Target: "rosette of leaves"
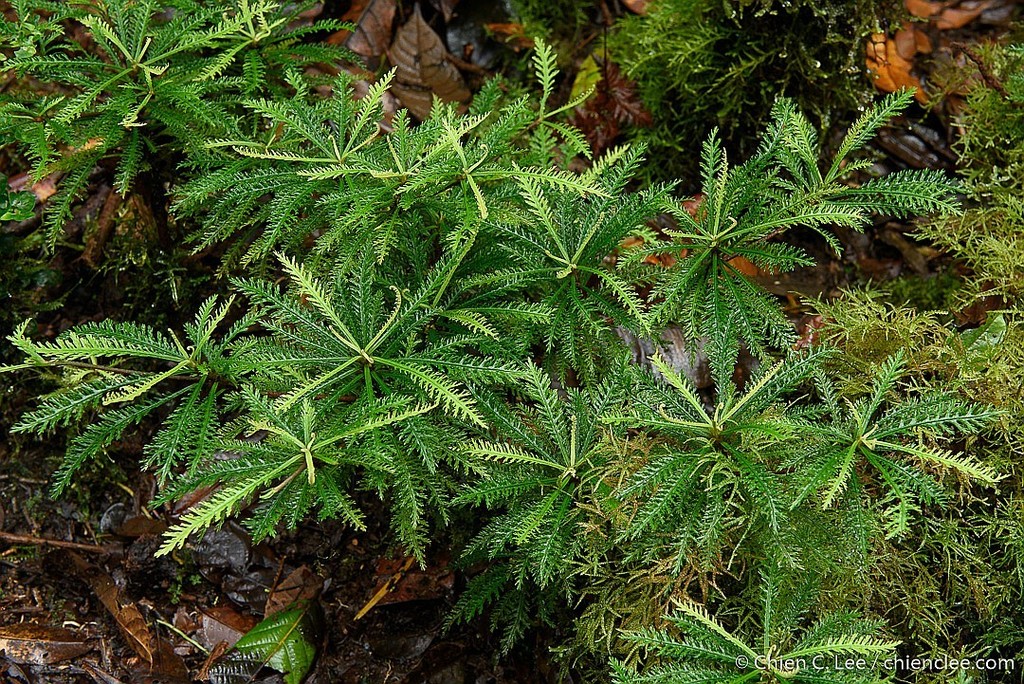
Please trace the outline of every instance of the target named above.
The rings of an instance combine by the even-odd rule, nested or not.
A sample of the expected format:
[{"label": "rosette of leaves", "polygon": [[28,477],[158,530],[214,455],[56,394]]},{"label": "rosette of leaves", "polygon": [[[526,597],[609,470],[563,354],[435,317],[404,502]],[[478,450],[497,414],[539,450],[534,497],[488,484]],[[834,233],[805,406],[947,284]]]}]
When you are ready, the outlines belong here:
[{"label": "rosette of leaves", "polygon": [[734,366],[741,343],[764,358],[770,349],[787,348],[794,340],[794,329],[771,295],[739,270],[732,260],[742,257],[767,273],[783,272],[814,263],[805,250],[776,239],[798,225],[816,230],[837,252],[840,246],[830,230],[834,225],[862,230],[874,212],[904,217],[922,213],[956,211],[955,183],[936,171],[901,171],[852,186],[851,175],[870,167],[870,161],[850,158],[873,137],[879,128],[908,105],[914,95],[909,90],[891,95],[866,111],[849,130],[827,167],[819,164],[817,135],[811,123],[786,100],[778,101],[757,155],[737,166],[730,166],[716,133],[703,144],[701,159],[701,191],[704,196],[694,216],[679,206],[669,207],[679,226],[666,231],[670,239],[633,251],[633,259],[686,249],[685,255],[656,280],[653,292],[655,328],[678,320],[691,340],[705,339],[719,352],[711,356],[719,374],[728,374]]},{"label": "rosette of leaves", "polygon": [[720,378],[715,399],[708,405],[690,380],[681,376],[656,356],[652,360],[658,375],[640,371],[628,411],[609,420],[644,430],[659,440],[638,468],[615,493],[634,511],[620,538],[640,557],[672,555],[677,570],[691,562],[709,571],[740,529],[753,538],[760,552],[789,563],[798,563],[799,547],[796,521],[789,518],[789,500],[784,480],[776,473],[779,463],[794,446],[815,436],[810,409],[792,407],[796,389],[818,369],[828,351],[816,350],[761,369],[741,392],[730,378]]},{"label": "rosette of leaves", "polygon": [[[282,263],[292,285],[285,290],[253,278],[236,284],[249,298],[253,307],[218,339],[215,333],[229,310],[208,300],[187,332],[187,342],[131,323],[101,323],[77,327],[50,342],[34,342],[24,337],[25,325],[10,339],[28,358],[22,366],[62,370],[64,386],[23,417],[15,429],[40,433],[87,418],[94,421],[72,442],[53,489],[60,494],[84,462],[99,455],[128,429],[154,413],[165,420],[146,450],[147,462],[167,485],[161,501],[177,498],[200,487],[217,487],[217,492],[186,515],[170,533],[165,551],[260,500],[247,522],[257,538],[272,533],[281,521],[293,526],[309,511],[318,510],[321,517],[339,517],[357,526],[362,522],[350,497],[354,488],[370,489],[391,500],[396,533],[412,552],[422,554],[428,516],[441,513],[448,491],[452,448],[467,425],[485,423],[467,384],[515,374],[507,349],[479,329],[489,329],[480,310],[514,319],[518,308],[503,309],[500,301],[481,308],[466,300],[460,309],[442,295],[459,260],[445,259],[413,292],[382,283],[373,258],[367,254],[354,272],[338,274],[329,284],[286,257]],[[527,305],[526,316],[538,315]]]},{"label": "rosette of leaves", "polygon": [[[193,536],[257,503],[244,521],[257,542],[276,532],[282,523],[293,529],[316,509],[317,520],[338,519],[358,529],[365,529],[362,515],[353,496],[357,489],[376,491],[381,498],[391,493],[394,503],[393,521],[399,537],[411,550],[422,552],[423,505],[431,492],[418,488],[433,483],[421,467],[409,473],[411,463],[402,442],[431,435],[429,427],[409,425],[410,421],[430,411],[433,405],[415,404],[403,397],[375,400],[364,397],[347,403],[302,401],[291,410],[283,410],[248,388],[237,397],[245,416],[213,440],[217,451],[166,490],[154,503],[173,501],[206,486],[215,491],[184,514],[180,522],[168,530],[158,555],[169,553]],[[246,438],[231,437],[238,428]]]},{"label": "rosette of leaves", "polygon": [[626,188],[642,161],[641,150],[620,149],[600,160],[586,177],[601,193],[584,199],[569,191],[547,190],[528,178],[518,181],[527,210],[515,219],[492,223],[497,252],[505,254],[509,266],[494,274],[493,283],[518,284],[530,293],[535,293],[551,311],[550,321],[541,335],[547,357],[561,376],[571,369],[587,379],[595,379],[624,348],[612,331],[617,326],[645,336],[649,331],[648,307],[638,286],[654,277],[653,267],[638,260],[610,264],[608,258],[629,237],[651,242],[656,238],[647,222],[669,203],[669,186],[657,186],[641,192],[626,192]]},{"label": "rosette of leaves", "polygon": [[[793,583],[773,569],[769,569],[760,576],[761,587],[758,613],[753,620],[744,620],[742,629],[729,629],[723,621],[711,615],[705,606],[691,602],[677,601],[674,611],[664,617],[668,624],[662,629],[651,628],[626,634],[625,638],[639,646],[648,654],[647,663],[638,671],[616,660],[612,661],[612,681],[616,684],[738,684],[745,682],[802,682],[808,684],[873,684],[881,679],[883,662],[894,655],[899,642],[887,639],[882,632],[884,625],[880,621],[865,619],[850,611],[827,613],[804,629],[800,627],[812,590],[802,582]],[[847,661],[860,661],[855,665],[846,666]]]},{"label": "rosette of leaves", "polygon": [[891,534],[906,534],[913,513],[920,504],[942,504],[948,500],[945,491],[927,470],[935,468],[956,472],[979,483],[994,484],[1000,479],[995,470],[967,453],[954,453],[936,443],[943,438],[968,436],[976,433],[1000,415],[999,411],[940,392],[928,392],[899,401],[893,399],[905,368],[904,353],[900,351],[878,366],[870,392],[856,401],[840,405],[826,384],[825,391],[832,422],[819,424],[817,439],[804,449],[795,452],[789,464],[798,468],[799,493],[790,506],[794,508],[815,495],[825,507],[833,505],[846,490],[862,491],[860,465],[869,466],[879,479],[878,484],[889,492],[882,504],[890,503],[888,527]]},{"label": "rosette of leaves", "polygon": [[503,103],[500,81],[492,81],[477,94],[467,114],[459,114],[454,105],[435,104],[432,116],[416,127],[404,109],[385,125],[384,95],[393,82],[394,70],[372,85],[366,96],[357,101],[352,94],[353,79],[343,74],[333,83],[333,97],[323,98],[309,90],[288,101],[261,99],[246,104],[252,115],[262,123],[254,134],[208,141],[207,147],[224,152],[224,160],[180,188],[176,208],[182,214],[200,214],[204,227],[193,236],[199,247],[238,237],[230,255],[253,264],[277,249],[292,250],[312,239],[315,252],[340,262],[371,248],[381,262],[389,258],[415,260],[418,252],[475,232],[484,221],[522,213],[524,206],[517,183],[522,180],[583,195],[600,193],[591,177],[560,170],[553,162],[556,154],[567,159],[590,152],[580,132],[560,122],[579,99],[560,107],[549,106],[557,73],[554,54],[541,42],[535,56],[535,71],[542,93],[536,105],[526,97]]},{"label": "rosette of leaves", "polygon": [[623,401],[623,382],[612,374],[598,385],[561,391],[552,386],[552,377],[533,365],[526,370],[515,401],[510,405],[493,393],[480,393],[478,399],[492,429],[492,435],[471,441],[464,453],[477,474],[453,502],[457,504],[482,506],[494,514],[464,551],[463,562],[492,561],[492,566],[471,580],[448,622],[473,619],[491,605],[492,621],[502,627],[502,646],[507,652],[533,622],[535,612],[541,620],[549,620],[561,596],[572,595],[572,567],[585,552],[581,534],[585,518],[582,505],[611,493],[602,477],[613,450],[607,446],[602,418]]},{"label": "rosette of leaves", "polygon": [[352,57],[343,47],[302,43],[309,34],[346,27],[341,22],[325,21],[302,25],[298,17],[312,2],[286,4],[272,0],[233,0],[228,3],[199,0],[94,0],[70,3],[41,0],[14,1],[15,21],[0,21],[0,36],[16,48],[3,65],[32,84],[0,101],[0,131],[29,157],[35,181],[51,174],[59,174],[58,193],[48,204],[45,222],[48,242],[52,249],[99,164],[112,166],[115,190],[126,195],[141,172],[154,167],[168,174],[185,154],[205,154],[204,143],[235,131],[242,98],[271,93],[280,96],[287,93],[286,79],[295,83],[303,65]]},{"label": "rosette of leaves", "polygon": [[169,406],[162,429],[146,448],[146,465],[157,470],[159,480],[166,481],[181,463],[195,469],[212,451],[221,416],[219,406],[227,389],[245,373],[237,353],[246,343],[244,332],[255,321],[247,316],[239,319],[218,339],[214,333],[227,317],[230,302],[219,304],[212,297],[201,305],[193,323],[185,327],[184,343],[176,334],[163,334],[143,324],[104,322],[82,325],[65,332],[52,341],[33,341],[26,336],[28,324],[22,324],[8,339],[25,357],[23,364],[3,367],[4,372],[28,367],[60,371],[62,388],[43,397],[38,407],[25,413],[11,430],[42,435],[90,417],[93,421],[70,441],[64,461],[54,478],[52,493],[58,496],[72,484],[75,474],[88,461],[100,455],[130,428]]},{"label": "rosette of leaves", "polygon": [[[252,446],[235,441],[227,450],[253,456],[222,463],[212,460],[183,480],[167,498],[213,483],[224,486],[215,498],[190,513],[168,539],[168,549],[233,512],[260,491],[264,502],[249,521],[257,537],[269,535],[283,517],[293,526],[316,504],[322,517],[341,517],[356,525],[361,524],[349,497],[354,487],[373,490],[390,502],[398,538],[422,559],[428,516],[443,514],[452,468],[461,461],[454,447],[467,425],[485,425],[485,418],[468,387],[473,382],[487,383],[516,373],[506,351],[488,335],[485,316],[468,301],[460,307],[444,294],[460,261],[454,256],[443,260],[425,276],[417,289],[395,287],[396,273],[381,270],[368,252],[350,273],[337,273],[331,281],[313,275],[305,266],[282,256],[282,264],[291,281],[286,291],[256,278],[236,282],[252,303],[266,332],[246,347],[239,362],[246,367],[244,424],[231,426],[240,435],[267,433],[269,437]],[[515,306],[503,311],[502,302],[492,302],[486,313],[516,317]]]}]

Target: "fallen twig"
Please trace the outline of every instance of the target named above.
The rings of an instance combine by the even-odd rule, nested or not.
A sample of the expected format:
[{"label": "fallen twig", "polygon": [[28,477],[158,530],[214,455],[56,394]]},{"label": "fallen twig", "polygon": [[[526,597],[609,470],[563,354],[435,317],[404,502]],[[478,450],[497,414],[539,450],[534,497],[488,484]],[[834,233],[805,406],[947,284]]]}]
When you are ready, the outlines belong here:
[{"label": "fallen twig", "polygon": [[104,544],[102,545],[58,540],[4,532],[0,532],[0,541],[15,545],[41,545],[80,551],[90,553],[111,554],[121,552],[121,545],[117,543]]}]

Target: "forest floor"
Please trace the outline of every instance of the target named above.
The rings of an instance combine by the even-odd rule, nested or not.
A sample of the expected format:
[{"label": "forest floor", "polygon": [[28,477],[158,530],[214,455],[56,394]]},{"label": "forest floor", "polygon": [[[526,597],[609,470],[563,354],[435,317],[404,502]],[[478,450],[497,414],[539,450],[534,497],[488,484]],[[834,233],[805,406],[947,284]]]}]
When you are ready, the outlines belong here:
[{"label": "forest floor", "polygon": [[[558,635],[537,631],[508,657],[499,659],[497,638],[488,632],[486,620],[445,632],[443,622],[464,581],[448,555],[460,540],[436,542],[425,570],[409,562],[390,542],[383,519],[358,533],[337,524],[311,522],[255,546],[242,528],[231,524],[212,532],[186,552],[158,558],[153,555],[169,520],[190,502],[150,511],[147,504],[157,490],[154,477],[135,468],[144,442],[121,442],[110,452],[110,461],[86,470],[69,495],[56,501],[48,497],[48,479],[61,456],[45,445],[12,435],[0,447],[0,651],[0,682],[187,682],[201,677],[206,662],[254,626],[267,609],[268,598],[283,592],[309,592],[322,615],[315,638],[320,651],[310,683],[489,684],[572,681],[547,654]],[[937,251],[908,237],[912,226],[886,221],[861,234],[843,234],[844,254],[830,254],[809,234],[807,246],[819,259],[819,266],[794,272],[785,281],[763,275],[764,284],[784,298],[791,291],[826,297],[855,282],[903,280],[916,283],[921,297],[928,297],[959,268]],[[929,111],[920,106],[886,129],[875,148],[884,169],[920,168],[955,169],[955,98]],[[93,270],[79,260],[57,257],[51,264],[67,293],[59,313],[40,314],[41,327],[55,333],[72,325],[109,316],[122,318],[127,274]],[[991,1],[964,26],[930,35],[935,50],[986,40],[1006,27],[1014,3]],[[32,394],[27,388],[9,387],[0,422],[7,427]],[[600,41],[603,12],[596,12],[581,42]],[[797,299],[790,297],[793,320],[805,327],[814,324]],[[440,3],[446,11],[471,15],[472,0]],[[267,668],[254,682],[266,684],[284,679]],[[468,51],[463,68],[475,73],[487,70],[477,62]],[[358,21],[365,1],[343,11]],[[481,34],[463,21],[459,35]],[[915,74],[927,68],[928,59],[914,64]],[[963,311],[965,322],[980,312]],[[483,12],[477,22],[494,21]],[[447,46],[458,55],[462,45]]]}]

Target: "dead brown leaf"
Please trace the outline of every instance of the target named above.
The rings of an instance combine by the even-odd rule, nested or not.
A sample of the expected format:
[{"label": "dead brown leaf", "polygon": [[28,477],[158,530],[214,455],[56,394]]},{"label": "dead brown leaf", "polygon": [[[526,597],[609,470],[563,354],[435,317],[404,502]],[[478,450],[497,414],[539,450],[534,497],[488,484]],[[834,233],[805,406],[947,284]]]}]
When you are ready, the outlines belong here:
[{"label": "dead brown leaf", "polygon": [[30,176],[26,173],[18,174],[8,179],[8,185],[11,190],[18,192],[27,191],[31,191],[39,202],[44,202],[58,191],[57,184],[63,174],[60,172],[56,172],[31,185],[29,182]]},{"label": "dead brown leaf", "polygon": [[175,651],[172,645],[166,640],[157,638],[154,642],[153,662],[149,671],[150,677],[146,679],[150,682],[164,684],[186,684],[191,682],[188,668],[182,658]]},{"label": "dead brown leaf", "polygon": [[121,680],[116,678],[98,667],[96,663],[89,662],[89,660],[84,660],[81,664],[82,669],[90,675],[96,684],[124,684]]},{"label": "dead brown leaf", "polygon": [[756,276],[764,274],[755,264],[745,257],[741,256],[736,256],[729,260],[728,263],[733,269],[746,276]]},{"label": "dead brown leaf", "polygon": [[896,51],[901,57],[911,63],[917,52],[917,41],[915,37],[916,30],[912,27],[905,27],[896,32],[892,40],[895,45]]},{"label": "dead brown leaf", "polygon": [[384,581],[366,604],[358,611],[352,620],[359,620],[363,617],[389,593],[395,590],[395,589],[415,562],[415,558],[411,556],[406,558],[400,567]]},{"label": "dead brown leaf", "polygon": [[377,605],[397,604],[412,601],[440,598],[448,593],[454,585],[454,575],[446,557],[441,557],[423,569],[415,565],[403,571],[404,561],[380,558],[376,570],[378,589],[384,587],[396,573],[402,573],[401,580],[396,584],[378,601]]},{"label": "dead brown leaf", "polygon": [[[678,260],[678,258],[684,258],[688,251],[684,249],[676,253],[667,252],[656,254],[649,254],[644,257],[643,263],[659,266],[666,268],[671,268]],[[619,245],[619,250],[627,250],[641,247],[645,244],[645,240],[641,237],[637,236],[631,236],[622,241]],[[606,259],[614,260],[616,256],[612,255]]]},{"label": "dead brown leaf", "polygon": [[626,76],[614,62],[599,63],[601,78],[593,94],[585,103],[574,110],[570,120],[572,124],[582,131],[596,156],[612,145],[620,135],[623,126],[643,127],[650,126],[653,122],[652,116],[646,109],[637,91],[636,84]]},{"label": "dead brown leaf", "polygon": [[323,579],[310,570],[307,566],[301,566],[292,572],[273,588],[268,597],[264,613],[267,617],[292,607],[299,601],[316,599],[323,587]]},{"label": "dead brown leaf", "polygon": [[213,664],[221,659],[230,648],[229,644],[222,640],[212,647],[208,655],[196,676],[195,679],[199,681],[207,681],[210,679],[209,672]]},{"label": "dead brown leaf", "polygon": [[704,200],[704,193],[697,193],[691,197],[682,201],[681,204],[683,209],[689,213],[692,218],[696,218],[699,210]]},{"label": "dead brown leaf", "polygon": [[365,57],[377,57],[384,54],[391,39],[396,11],[396,5],[395,0],[370,0],[358,19],[356,31],[347,38],[346,46],[354,52]]},{"label": "dead brown leaf", "polygon": [[920,18],[927,19],[940,12],[944,9],[945,3],[941,2],[936,2],[932,0],[905,0],[905,8],[914,16]]},{"label": "dead brown leaf", "polygon": [[930,20],[935,27],[940,30],[952,30],[961,28],[976,19],[995,4],[995,0],[968,0],[961,2],[940,2],[933,0],[905,0],[905,6],[909,13],[916,17]]},{"label": "dead brown leaf", "polygon": [[6,658],[18,664],[37,665],[51,665],[75,658],[91,650],[92,646],[84,639],[67,629],[27,623],[0,627],[0,653]]},{"label": "dead brown leaf", "polygon": [[225,643],[229,649],[245,634],[257,624],[257,620],[250,615],[244,614],[228,605],[220,605],[200,609],[201,626],[197,634],[201,643],[208,648],[212,649],[221,643]]},{"label": "dead brown leaf", "polygon": [[820,315],[808,315],[798,326],[800,333],[798,340],[794,343],[793,348],[797,350],[806,349],[819,346],[819,330],[826,325],[825,319]]},{"label": "dead brown leaf", "polygon": [[631,11],[637,14],[643,15],[646,14],[649,3],[649,0],[623,0],[623,4]]},{"label": "dead brown leaf", "polygon": [[426,23],[417,5],[410,20],[399,29],[393,43],[387,53],[391,63],[397,67],[397,72],[392,90],[406,108],[420,120],[426,119],[431,112],[434,95],[446,102],[463,102],[469,99],[471,94],[458,71],[447,59],[448,52],[438,34]]},{"label": "dead brown leaf", "polygon": [[115,534],[122,537],[136,538],[149,535],[158,536],[162,534],[166,530],[168,526],[166,522],[141,515],[137,515],[127,519],[115,529]]},{"label": "dead brown leaf", "polygon": [[129,645],[143,660],[149,667],[150,673],[160,675],[168,681],[187,681],[188,671],[183,661],[166,642],[154,636],[136,604],[123,598],[119,589],[111,576],[75,553],[69,553],[75,568],[91,587],[103,605],[113,616],[122,634]]},{"label": "dead brown leaf", "polygon": [[148,663],[154,663],[154,650],[153,636],[137,605],[131,602],[122,602],[116,585],[111,577],[96,568],[90,568],[87,578],[101,602],[114,617],[123,635],[133,650]]}]

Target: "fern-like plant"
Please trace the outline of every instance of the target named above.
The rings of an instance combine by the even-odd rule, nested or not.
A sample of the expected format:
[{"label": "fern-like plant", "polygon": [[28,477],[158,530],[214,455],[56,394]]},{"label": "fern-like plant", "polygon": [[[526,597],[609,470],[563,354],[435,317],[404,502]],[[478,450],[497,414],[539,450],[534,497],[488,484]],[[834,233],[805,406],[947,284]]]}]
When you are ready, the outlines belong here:
[{"label": "fern-like plant", "polygon": [[775,470],[790,448],[813,437],[814,427],[786,399],[817,367],[826,352],[818,351],[808,355],[795,356],[758,372],[741,393],[729,378],[718,384],[718,395],[708,407],[694,386],[657,357],[652,360],[659,376],[639,372],[638,384],[628,413],[612,419],[648,431],[662,440],[642,466],[617,492],[619,497],[635,503],[635,512],[622,539],[647,541],[639,550],[661,545],[649,543],[665,537],[670,548],[675,548],[677,570],[698,552],[706,566],[718,558],[726,538],[738,526],[761,531],[763,552],[781,558],[795,553],[784,485]]},{"label": "fern-like plant", "polygon": [[[175,164],[183,153],[202,154],[206,141],[235,131],[242,98],[272,93],[282,97],[287,91],[283,76],[297,82],[300,68],[309,63],[352,58],[345,48],[299,43],[305,35],[345,27],[339,22],[323,21],[303,26],[295,24],[310,2],[286,4],[272,0],[233,0],[227,3],[198,0],[94,0],[68,3],[45,0],[16,0],[13,5],[17,20],[0,22],[0,37],[17,49],[2,65],[23,78],[36,78],[51,93],[41,98],[30,92],[0,100],[0,130],[8,140],[16,141],[31,160],[35,180],[51,174],[60,174],[59,194],[47,204],[47,242],[54,246],[97,165],[111,161],[115,190],[127,195],[138,175],[162,155]],[[74,38],[75,27],[84,30],[88,43]]]},{"label": "fern-like plant", "polygon": [[924,469],[934,467],[952,470],[983,483],[994,484],[999,478],[994,470],[966,454],[955,454],[928,441],[951,435],[968,435],[976,432],[999,415],[998,411],[940,393],[930,393],[890,404],[891,397],[904,370],[903,352],[898,352],[879,366],[870,393],[855,402],[846,402],[843,408],[833,399],[830,403],[834,422],[819,426],[819,440],[798,452],[792,460],[801,470],[800,492],[791,505],[793,509],[813,494],[819,495],[823,506],[831,506],[848,487],[861,487],[857,482],[857,466],[861,461],[875,469],[895,500],[890,528],[893,533],[905,533],[917,500],[927,504],[945,502],[945,492]]},{"label": "fern-like plant", "polygon": [[[33,368],[60,378],[62,386],[21,419],[18,431],[42,433],[83,423],[55,480],[55,494],[73,485],[73,474],[143,420],[156,427],[143,464],[159,473],[162,503],[204,488],[211,492],[171,526],[162,554],[232,516],[243,517],[258,539],[312,516],[363,525],[362,499],[378,497],[390,514],[395,540],[423,562],[432,523],[444,524],[453,505],[476,508],[483,518],[464,559],[487,563],[460,601],[453,620],[490,613],[505,625],[504,648],[580,596],[574,571],[617,561],[632,569],[742,576],[767,563],[783,570],[820,565],[839,535],[818,530],[833,514],[808,504],[823,489],[826,504],[857,484],[853,469],[866,462],[898,493],[938,499],[924,466],[951,466],[985,482],[995,479],[987,465],[934,449],[931,440],[975,432],[992,412],[945,396],[896,400],[898,361],[886,365],[873,391],[843,409],[828,387],[830,351],[791,354],[792,328],[775,300],[733,265],[740,256],[769,271],[810,263],[808,253],[782,242],[789,229],[809,226],[831,241],[829,226],[861,227],[874,211],[896,215],[951,209],[954,185],[936,172],[908,172],[852,183],[869,164],[853,156],[912,96],[898,93],[867,111],[824,167],[808,120],[781,101],[755,157],[731,167],[714,135],[704,146],[703,202],[694,217],[680,210],[671,185],[631,190],[644,150],[622,148],[568,171],[568,161],[591,155],[580,133],[563,123],[567,107],[554,103],[557,73],[553,51],[539,43],[533,66],[541,97],[508,100],[497,80],[484,88],[466,113],[439,102],[423,124],[384,111],[387,74],[357,101],[351,76],[337,76],[324,90],[287,67],[259,91],[245,81],[289,55],[300,63],[329,56],[299,42],[272,3],[243,0],[216,15],[203,3],[111,2],[112,16],[75,5],[51,16],[89,26],[110,61],[87,57],[78,94],[52,101],[54,123],[26,128],[38,143],[38,174],[66,163],[72,196],[102,157],[120,154],[122,190],[139,167],[130,150],[167,143],[185,157],[173,211],[193,228],[194,245],[222,249],[234,298],[207,300],[181,335],[131,323],[94,322],[37,342],[26,323],[10,338],[26,361],[7,370]],[[629,368],[617,328],[649,340],[677,321],[689,347],[710,357],[712,387],[701,390],[658,358],[655,374]],[[60,24],[37,13],[38,35],[23,20],[19,69],[48,54],[52,72],[68,79]],[[853,654],[885,649],[844,617],[792,652]],[[781,653],[746,648],[695,607],[679,619],[720,654]],[[195,127],[184,142],[186,119],[162,120],[156,114],[179,100],[157,84],[183,89]],[[756,352],[758,367],[745,383],[733,378],[743,345]],[[85,132],[95,122],[120,128],[91,146]],[[665,236],[649,224],[666,211],[679,221]],[[764,615],[766,633],[795,624]],[[54,140],[75,148],[59,159],[48,147]],[[647,263],[665,252],[679,257],[668,267]],[[861,636],[842,639],[832,627],[841,623]],[[171,47],[160,31],[191,35]],[[54,210],[66,218],[70,200],[63,195]],[[624,447],[640,432],[644,450]],[[206,13],[159,12],[194,6]],[[783,634],[770,643],[798,643]]]},{"label": "fern-like plant", "polygon": [[453,502],[481,506],[497,512],[470,543],[465,553],[466,563],[484,559],[498,563],[471,582],[455,609],[452,620],[472,618],[491,602],[504,622],[503,646],[508,649],[530,626],[531,606],[543,616],[551,614],[551,605],[545,606],[543,600],[571,593],[571,564],[581,556],[581,534],[584,515],[581,505],[610,490],[600,477],[612,451],[606,443],[602,418],[623,401],[622,382],[613,376],[593,388],[566,390],[564,398],[552,384],[552,377],[533,365],[524,371],[520,400],[513,410],[495,394],[482,395],[480,403],[496,436],[474,439],[464,452],[479,474]]},{"label": "fern-like plant", "polygon": [[[230,150],[236,156],[180,188],[177,210],[185,214],[203,212],[206,228],[194,238],[201,246],[242,233],[246,238],[236,249],[249,261],[264,257],[276,248],[293,248],[316,235],[315,252],[343,257],[371,248],[379,260],[423,248],[423,235],[427,233],[446,241],[476,231],[482,221],[522,211],[518,182],[568,190],[584,195],[600,193],[592,178],[560,171],[550,163],[560,135],[567,157],[590,152],[580,133],[557,120],[571,105],[545,110],[557,72],[552,51],[543,46],[537,52],[536,73],[543,91],[538,109],[524,97],[500,106],[500,82],[494,81],[477,95],[467,116],[437,101],[432,118],[415,127],[404,109],[390,123],[390,133],[382,136],[383,97],[395,72],[386,75],[358,102],[351,96],[352,78],[342,75],[333,84],[335,97],[323,99],[308,91],[289,101],[254,100],[248,103],[249,111],[262,121],[257,134],[209,141],[208,148]],[[425,226],[424,232],[405,230],[408,225]]]},{"label": "fern-like plant", "polygon": [[695,216],[677,206],[671,211],[680,226],[668,232],[673,241],[638,250],[636,257],[685,249],[687,254],[659,280],[653,294],[659,299],[653,315],[658,322],[680,321],[693,339],[704,338],[719,348],[733,353],[719,355],[720,373],[732,367],[741,341],[762,355],[769,349],[783,348],[793,341],[793,328],[770,295],[741,272],[732,260],[743,258],[767,272],[783,272],[814,262],[803,249],[776,241],[779,236],[798,225],[814,229],[838,251],[839,245],[829,231],[832,226],[864,228],[872,212],[903,216],[924,212],[953,211],[955,184],[932,171],[903,171],[850,187],[851,175],[868,167],[869,161],[850,157],[873,137],[878,129],[913,100],[910,90],[890,95],[864,113],[850,129],[832,160],[822,169],[816,135],[809,121],[787,101],[780,101],[773,111],[773,120],[756,155],[739,166],[731,167],[714,133],[703,145],[701,168],[703,198]]},{"label": "fern-like plant", "polygon": [[194,468],[212,453],[212,437],[219,419],[218,406],[226,383],[237,381],[243,371],[237,352],[246,344],[243,333],[254,319],[242,316],[218,340],[213,335],[228,313],[230,302],[218,304],[214,297],[202,304],[193,324],[186,326],[184,343],[176,334],[165,335],[147,326],[130,323],[101,322],[77,327],[48,342],[34,342],[26,336],[27,324],[19,327],[9,339],[26,357],[25,363],[4,370],[32,367],[61,370],[63,387],[44,397],[37,408],[23,415],[12,431],[42,434],[71,425],[97,410],[105,409],[86,429],[71,441],[63,464],[56,474],[51,492],[58,496],[71,484],[78,468],[100,454],[128,429],[164,406],[174,406],[164,425],[164,430],[146,447],[148,466],[157,468],[160,481],[166,481],[182,462]]},{"label": "fern-like plant", "polygon": [[652,628],[628,634],[627,638],[644,648],[652,660],[641,673],[613,660],[613,683],[618,684],[718,684],[752,682],[803,682],[809,684],[873,684],[879,681],[885,661],[894,656],[898,642],[886,639],[881,633],[882,622],[864,619],[849,611],[826,614],[805,630],[798,627],[805,605],[805,594],[786,595],[780,585],[781,577],[772,571],[762,573],[758,631],[748,628],[738,633],[729,629],[698,603],[677,602],[675,611],[666,616],[669,630]]}]

